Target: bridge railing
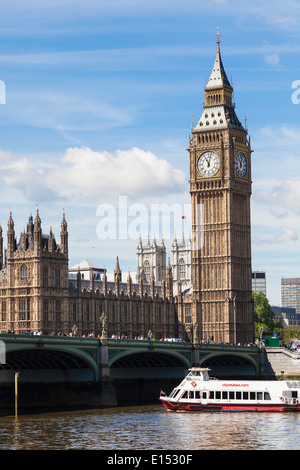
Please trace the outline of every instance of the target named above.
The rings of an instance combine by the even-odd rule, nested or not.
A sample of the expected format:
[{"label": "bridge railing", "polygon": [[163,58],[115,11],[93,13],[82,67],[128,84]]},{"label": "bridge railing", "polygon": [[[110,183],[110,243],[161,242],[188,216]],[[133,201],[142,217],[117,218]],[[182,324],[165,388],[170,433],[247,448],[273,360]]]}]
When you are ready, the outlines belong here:
[{"label": "bridge railing", "polygon": [[47,343],[51,344],[59,342],[61,344],[65,343],[68,344],[86,344],[86,345],[90,344],[95,345],[101,341],[97,338],[91,337],[60,336],[56,335],[51,336],[45,335],[19,334],[21,335],[11,333],[5,334],[0,333],[0,340],[5,342],[34,343]]},{"label": "bridge railing", "polygon": [[168,341],[141,339],[122,339],[110,338],[103,340],[93,337],[70,336],[48,335],[20,334],[8,333],[0,333],[0,340],[7,342],[16,342],[25,343],[29,342],[51,344],[59,342],[61,344],[82,344],[95,346],[105,342],[109,346],[117,345],[136,346],[140,345],[141,347],[148,346],[163,348],[190,349],[194,348],[204,350],[219,350],[247,352],[258,352],[259,348],[255,345],[235,345],[225,344],[203,343],[196,343],[173,341]]},{"label": "bridge railing", "polygon": [[219,344],[209,343],[200,343],[196,346],[200,346],[201,349],[206,349],[227,350],[235,350],[246,352],[258,352],[259,350],[258,346],[256,345],[238,345],[218,343]]},{"label": "bridge railing", "polygon": [[136,346],[140,345],[141,347],[144,346],[164,347],[169,348],[171,347],[176,348],[189,349],[193,347],[193,343],[186,342],[166,341],[155,340],[151,340],[143,339],[145,340],[137,339],[111,339],[111,338],[107,340],[108,345],[119,345]]}]

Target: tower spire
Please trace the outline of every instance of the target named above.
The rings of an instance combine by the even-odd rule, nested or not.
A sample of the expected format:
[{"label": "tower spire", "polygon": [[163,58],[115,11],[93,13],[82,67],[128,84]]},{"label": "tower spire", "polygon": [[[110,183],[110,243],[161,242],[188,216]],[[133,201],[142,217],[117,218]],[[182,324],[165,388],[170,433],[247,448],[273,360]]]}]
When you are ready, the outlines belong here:
[{"label": "tower spire", "polygon": [[214,63],[212,71],[209,79],[206,84],[205,89],[206,90],[214,89],[218,89],[226,87],[232,90],[231,84],[228,79],[222,62],[220,48],[220,35],[219,28],[218,26],[216,35],[217,39],[216,41],[217,45],[216,54]]},{"label": "tower spire", "polygon": [[213,67],[209,78],[204,88],[205,93],[204,108],[200,119],[196,125],[192,128],[192,134],[199,132],[205,132],[209,130],[225,129],[229,127],[234,128],[240,131],[247,133],[240,122],[235,112],[235,106],[233,98],[233,86],[229,81],[222,62],[220,47],[220,34],[218,26],[216,37],[217,48]]}]

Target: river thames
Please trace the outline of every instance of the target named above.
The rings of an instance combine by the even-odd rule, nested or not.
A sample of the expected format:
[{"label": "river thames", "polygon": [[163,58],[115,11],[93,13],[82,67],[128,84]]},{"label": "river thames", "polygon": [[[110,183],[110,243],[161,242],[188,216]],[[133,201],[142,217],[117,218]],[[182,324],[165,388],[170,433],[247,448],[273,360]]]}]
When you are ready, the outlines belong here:
[{"label": "river thames", "polygon": [[242,412],[205,413],[175,412],[165,411],[160,404],[138,407],[124,407],[96,410],[85,410],[0,417],[0,450],[147,450],[190,451],[205,450],[300,450],[300,413]]}]

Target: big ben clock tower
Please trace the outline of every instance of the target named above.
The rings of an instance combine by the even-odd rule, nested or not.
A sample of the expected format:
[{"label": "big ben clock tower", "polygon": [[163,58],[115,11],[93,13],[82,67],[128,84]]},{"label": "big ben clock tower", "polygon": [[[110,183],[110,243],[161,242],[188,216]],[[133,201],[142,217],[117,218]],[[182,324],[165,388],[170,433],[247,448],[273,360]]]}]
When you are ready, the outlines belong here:
[{"label": "big ben clock tower", "polygon": [[204,108],[199,121],[192,129],[189,145],[190,189],[192,203],[193,257],[193,289],[194,305],[193,319],[197,324],[199,335],[204,339],[212,339],[216,342],[243,343],[253,342],[254,336],[251,269],[250,200],[251,192],[251,155],[250,140],[245,129],[237,118],[233,98],[233,88],[226,75],[221,58],[219,34],[218,30],[216,57],[210,77],[205,86]]}]

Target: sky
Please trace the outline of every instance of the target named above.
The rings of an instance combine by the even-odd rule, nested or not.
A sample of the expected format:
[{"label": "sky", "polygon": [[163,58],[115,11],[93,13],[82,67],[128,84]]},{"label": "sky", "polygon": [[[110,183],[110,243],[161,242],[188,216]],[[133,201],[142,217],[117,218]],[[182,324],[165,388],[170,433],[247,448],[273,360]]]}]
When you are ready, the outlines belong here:
[{"label": "sky", "polygon": [[[34,217],[38,207],[44,234],[52,228],[58,240],[63,212],[68,223],[70,268],[84,258],[112,272],[118,255],[123,273],[136,272],[136,250],[139,232],[145,241],[148,233],[159,241],[163,235],[169,256],[174,233],[179,238],[183,230],[187,236],[188,222],[180,216],[189,213],[190,201],[188,178],[188,142],[191,125],[199,120],[202,112],[205,80],[209,77],[215,57],[217,27],[219,27],[222,59],[227,75],[233,83],[236,112],[241,122],[247,125],[252,147],[252,195],[251,199],[252,269],[266,271],[268,299],[272,305],[281,305],[281,277],[300,277],[300,4],[296,1],[193,0],[179,1],[109,0],[42,0],[11,0],[7,2],[0,0],[0,223],[5,234],[10,211],[13,217],[17,237],[24,229],[31,213]],[[167,214],[176,214],[166,226]]]}]

